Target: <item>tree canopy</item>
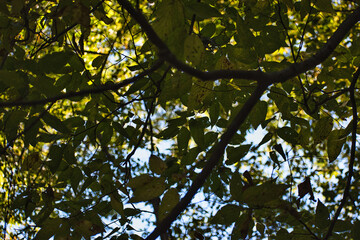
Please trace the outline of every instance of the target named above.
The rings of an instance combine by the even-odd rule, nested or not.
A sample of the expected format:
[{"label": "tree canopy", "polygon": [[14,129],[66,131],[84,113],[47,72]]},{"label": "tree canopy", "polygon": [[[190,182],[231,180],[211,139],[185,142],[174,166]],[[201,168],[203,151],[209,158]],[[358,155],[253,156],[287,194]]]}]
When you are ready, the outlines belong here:
[{"label": "tree canopy", "polygon": [[360,220],[358,211],[360,204],[358,125],[360,54],[360,7],[356,1],[306,0],[253,0],[231,1],[209,0],[116,0],[1,0],[0,5],[0,224],[2,239],[113,239],[244,239],[360,239]]}]

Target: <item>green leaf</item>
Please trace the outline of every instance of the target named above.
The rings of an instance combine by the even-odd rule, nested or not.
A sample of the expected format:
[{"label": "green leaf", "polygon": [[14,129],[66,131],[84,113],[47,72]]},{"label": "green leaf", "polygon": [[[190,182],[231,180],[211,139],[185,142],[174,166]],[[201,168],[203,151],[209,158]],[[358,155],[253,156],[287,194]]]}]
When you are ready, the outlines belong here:
[{"label": "green leaf", "polygon": [[238,218],[233,228],[231,235],[231,240],[244,239],[246,239],[249,233],[253,227],[254,225],[254,223],[251,216],[247,213],[244,213]]},{"label": "green leaf", "polygon": [[276,144],[273,146],[273,150],[274,149],[281,155],[285,162],[286,160],[287,162],[287,157],[283,149],[281,144]]},{"label": "green leaf", "polygon": [[70,133],[70,131],[66,126],[60,119],[53,115],[47,112],[43,115],[43,117],[42,118],[46,124],[47,124],[56,130],[62,133]]},{"label": "green leaf", "polygon": [[122,203],[121,199],[118,198],[120,197],[116,195],[118,194],[112,194],[110,195],[111,201],[111,205],[114,210],[121,215],[125,214],[124,213],[123,203]]},{"label": "green leaf", "polygon": [[192,13],[195,14],[196,14],[196,16],[201,18],[204,19],[215,17],[220,17],[222,16],[220,12],[215,8],[205,3],[199,2],[194,2],[192,3],[187,5],[187,6]]},{"label": "green leaf", "polygon": [[220,115],[220,105],[218,101],[214,101],[211,105],[209,110],[208,110],[210,118],[210,122],[212,126],[214,126],[218,120],[218,119]]},{"label": "green leaf", "polygon": [[195,119],[191,119],[189,123],[190,131],[191,135],[198,146],[202,149],[205,147],[204,127],[204,126],[200,120],[199,119],[193,120]]},{"label": "green leaf", "polygon": [[214,83],[211,81],[203,81],[195,79],[191,88],[189,97],[188,98],[188,102],[187,106],[189,111],[196,109],[200,109],[203,105],[203,102],[206,97],[210,94],[213,88]]},{"label": "green leaf", "polygon": [[346,140],[346,137],[342,136],[344,135],[344,130],[340,129],[341,130],[334,130],[329,134],[327,142],[327,152],[329,160],[329,162],[333,162],[337,158],[340,153],[343,146]]},{"label": "green leaf", "polygon": [[243,187],[241,176],[238,172],[234,172],[236,173],[233,173],[230,183],[230,193],[233,199],[240,201],[241,199],[242,194],[244,185]]},{"label": "green leaf", "polygon": [[177,142],[179,151],[183,151],[187,150],[190,138],[191,138],[191,134],[189,130],[185,127],[182,127],[179,132],[177,138]]},{"label": "green leaf", "polygon": [[193,34],[192,34],[185,39],[184,46],[184,55],[186,60],[190,62],[195,66],[198,66],[201,62],[201,61],[204,56],[205,52],[205,48],[201,40],[197,35]]},{"label": "green leaf", "polygon": [[69,62],[70,66],[75,70],[78,72],[82,72],[84,69],[84,64],[82,59],[79,59],[79,57],[75,55],[71,57],[70,56]]},{"label": "green leaf", "polygon": [[78,167],[76,167],[72,169],[72,176],[70,180],[71,184],[71,186],[76,194],[78,187],[81,180],[83,180],[84,177],[82,172],[80,168]]},{"label": "green leaf", "polygon": [[289,188],[285,185],[281,184],[277,184],[270,182],[266,182],[262,184],[257,186],[252,186],[248,188],[243,192],[241,200],[250,206],[258,206],[256,207],[266,206],[274,202],[278,204],[282,197],[285,193],[287,188]]},{"label": "green leaf", "polygon": [[257,222],[256,225],[256,230],[262,235],[264,235],[265,229],[265,225],[261,223]]},{"label": "green leaf", "polygon": [[358,220],[356,220],[353,225],[352,229],[351,230],[351,236],[355,239],[360,239],[360,221]]},{"label": "green leaf", "polygon": [[254,107],[252,111],[249,116],[249,119],[254,129],[258,129],[256,128],[265,120],[267,113],[267,103],[264,101],[259,101]]},{"label": "green leaf", "polygon": [[276,154],[275,151],[271,151],[269,154],[272,161],[279,167],[280,167],[280,162],[279,162]]},{"label": "green leaf", "polygon": [[0,70],[0,71],[0,87],[4,88],[1,85],[7,86],[8,87],[12,86],[18,88],[22,86],[25,86],[26,83],[19,73],[12,71]]},{"label": "green leaf", "polygon": [[319,200],[318,199],[317,208],[316,206],[315,224],[318,228],[322,229],[327,228],[330,222],[329,217],[329,212],[326,206]]},{"label": "green leaf", "polygon": [[162,195],[165,190],[166,186],[165,185],[165,179],[163,178],[154,178],[149,182],[139,187],[135,188],[133,197],[128,201],[134,203],[138,202],[147,201],[159,196]]},{"label": "green leaf", "polygon": [[167,168],[167,166],[165,162],[158,157],[154,155],[151,155],[149,159],[149,164],[150,170],[154,173],[161,175]]},{"label": "green leaf", "polygon": [[335,13],[335,12],[332,6],[332,0],[318,0],[314,1],[315,6],[321,11],[323,12],[334,13]]},{"label": "green leaf", "polygon": [[55,173],[58,169],[60,165],[62,158],[63,153],[63,149],[59,146],[54,144],[50,146],[49,152],[49,156],[51,160],[48,163],[49,168],[52,173]]},{"label": "green leaf", "polygon": [[279,88],[273,87],[271,87],[270,92],[268,95],[268,97],[274,101],[277,107],[282,114],[282,117],[286,119],[287,119],[291,116],[290,109],[290,102],[288,97],[287,96],[286,92]]},{"label": "green leaf", "polygon": [[159,208],[158,216],[160,221],[165,218],[168,214],[180,200],[180,197],[177,189],[173,188],[170,188],[172,189],[167,190],[163,197],[160,205]]},{"label": "green leaf", "polygon": [[251,146],[251,144],[246,144],[236,147],[227,147],[226,151],[228,160],[227,158],[226,164],[229,165],[234,164],[241,161],[243,157],[245,157],[249,150]]},{"label": "green leaf", "polygon": [[282,139],[291,144],[296,145],[298,143],[299,135],[293,128],[289,127],[284,127],[277,130],[277,132],[278,136],[282,138]]},{"label": "green leaf", "polygon": [[112,23],[113,23],[113,19],[108,17],[105,12],[103,8],[101,7],[100,7],[96,9],[93,14],[94,14],[94,15],[97,19],[102,21],[106,24],[108,25]]},{"label": "green leaf", "polygon": [[314,137],[314,143],[316,144],[321,142],[327,138],[331,132],[331,131],[333,127],[333,121],[331,117],[322,117],[324,118],[320,118],[316,123],[316,124],[313,135]]},{"label": "green leaf", "polygon": [[211,38],[214,34],[216,30],[216,25],[213,23],[209,23],[205,25],[201,30],[200,35],[204,37]]},{"label": "green leaf", "polygon": [[50,219],[49,217],[43,224],[41,228],[37,233],[34,239],[35,240],[46,240],[51,238],[58,230],[62,222],[62,220],[58,218],[54,219]]},{"label": "green leaf", "polygon": [[62,73],[63,71],[64,66],[68,63],[70,55],[68,53],[64,52],[53,52],[55,53],[48,54],[39,60],[38,65],[39,71],[42,71],[46,73]]},{"label": "green leaf", "polygon": [[101,55],[97,57],[92,61],[92,67],[97,68],[101,67],[104,62],[107,58],[106,56],[102,55]]},{"label": "green leaf", "polygon": [[156,137],[158,138],[165,139],[169,139],[174,137],[178,134],[179,130],[179,128],[177,126],[171,125],[170,126],[159,133]]},{"label": "green leaf", "polygon": [[224,226],[229,226],[233,223],[239,218],[240,212],[242,209],[242,208],[236,205],[232,204],[228,204],[224,206],[216,213],[216,214],[211,221],[212,223],[226,225]]}]

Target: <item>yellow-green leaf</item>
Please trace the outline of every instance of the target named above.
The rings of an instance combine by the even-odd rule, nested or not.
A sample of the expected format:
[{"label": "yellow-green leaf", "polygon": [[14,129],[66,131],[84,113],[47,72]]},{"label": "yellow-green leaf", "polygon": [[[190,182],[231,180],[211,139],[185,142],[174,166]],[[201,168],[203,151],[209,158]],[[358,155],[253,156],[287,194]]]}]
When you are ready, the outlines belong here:
[{"label": "yellow-green leaf", "polygon": [[113,194],[110,195],[111,201],[111,205],[113,209],[121,215],[123,215],[123,203],[117,199],[117,197]]},{"label": "yellow-green leaf", "polygon": [[199,109],[202,105],[203,101],[208,95],[212,91],[213,87],[213,82],[211,81],[203,81],[195,79],[191,88],[190,93],[188,100],[188,110]]},{"label": "yellow-green leaf", "polygon": [[161,175],[167,168],[167,166],[165,162],[157,156],[153,155],[151,155],[149,159],[149,164],[150,170],[154,173]]},{"label": "yellow-green leaf", "polygon": [[344,130],[340,129],[341,130],[333,130],[329,135],[327,143],[327,150],[329,161],[332,162],[337,158],[340,153],[344,143],[345,143],[346,137],[342,136],[344,135]]},{"label": "yellow-green leaf", "polygon": [[331,117],[322,117],[324,118],[320,118],[317,122],[314,131],[314,140],[315,144],[319,143],[326,139],[329,135],[330,134],[333,127],[333,121]]},{"label": "yellow-green leaf", "polygon": [[167,216],[167,215],[179,201],[180,197],[177,190],[178,189],[172,188],[165,193],[163,197],[160,205],[158,214],[159,218],[159,220],[161,220]]},{"label": "yellow-green leaf", "polygon": [[138,202],[147,201],[159,196],[162,195],[165,190],[166,186],[165,185],[165,179],[163,178],[155,178],[155,179],[148,183],[134,190],[134,194],[133,196],[130,200],[130,202],[134,203]]},{"label": "yellow-green leaf", "polygon": [[197,35],[193,34],[192,34],[185,39],[184,46],[184,51],[185,59],[190,62],[194,65],[196,66],[200,64],[203,57],[205,53],[205,48],[201,40]]}]

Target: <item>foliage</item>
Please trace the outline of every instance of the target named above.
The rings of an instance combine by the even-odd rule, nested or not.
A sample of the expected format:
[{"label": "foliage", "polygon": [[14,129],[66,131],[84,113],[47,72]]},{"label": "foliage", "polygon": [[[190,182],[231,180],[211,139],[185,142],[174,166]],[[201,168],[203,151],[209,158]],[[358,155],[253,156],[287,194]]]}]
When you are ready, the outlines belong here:
[{"label": "foliage", "polygon": [[[357,82],[360,72],[360,38],[359,31],[360,9],[355,1],[308,0],[245,0],[241,1],[191,0],[135,1],[121,0],[0,0],[0,125],[1,183],[0,214],[3,239],[142,239],[222,239],[359,239],[359,169],[357,145],[359,92]],[[256,130],[256,140],[249,140]]]}]

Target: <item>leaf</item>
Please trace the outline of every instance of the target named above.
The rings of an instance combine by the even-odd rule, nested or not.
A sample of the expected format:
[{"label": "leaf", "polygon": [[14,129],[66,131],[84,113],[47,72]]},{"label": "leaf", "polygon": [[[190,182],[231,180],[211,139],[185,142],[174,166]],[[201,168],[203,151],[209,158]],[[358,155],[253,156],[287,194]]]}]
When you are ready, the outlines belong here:
[{"label": "leaf", "polygon": [[184,48],[179,47],[183,44],[186,37],[188,36],[185,21],[184,7],[182,1],[178,0],[170,0],[164,1],[158,4],[158,7],[155,13],[156,19],[153,25],[154,29],[161,39],[165,41],[169,47],[172,53],[173,53],[177,56],[183,56]]},{"label": "leaf", "polygon": [[240,175],[238,172],[234,172],[236,173],[233,173],[230,183],[230,193],[233,199],[240,201],[241,199],[242,194],[244,185],[242,184],[242,180]]},{"label": "leaf", "polygon": [[303,198],[305,195],[309,193],[310,195],[310,199],[314,201],[315,200],[314,197],[311,184],[310,179],[309,177],[306,177],[304,181],[298,185],[298,191],[299,199]]},{"label": "leaf", "polygon": [[76,167],[72,169],[72,176],[70,180],[71,184],[71,186],[76,194],[78,187],[81,180],[83,180],[84,177],[82,172],[80,168],[78,167]]},{"label": "leaf", "polygon": [[273,150],[274,149],[281,155],[285,162],[286,160],[287,162],[287,158],[285,153],[283,149],[281,144],[277,144],[273,146]]},{"label": "leaf", "polygon": [[221,208],[211,220],[212,223],[226,225],[224,226],[229,226],[233,223],[239,218],[240,212],[242,209],[242,208],[236,205],[232,204],[227,204]]},{"label": "leaf", "polygon": [[292,144],[295,145],[298,143],[299,135],[293,128],[289,127],[284,127],[277,130],[277,135],[287,142]]},{"label": "leaf", "polygon": [[50,219],[50,218],[46,220],[41,227],[41,228],[37,233],[34,239],[35,240],[46,240],[51,238],[58,230],[62,221],[62,220],[58,218],[54,219]]},{"label": "leaf", "polygon": [[173,188],[170,188],[164,195],[163,197],[160,205],[159,208],[158,216],[160,221],[165,218],[168,214],[175,206],[179,201],[180,199],[180,197],[177,189]]},{"label": "leaf", "polygon": [[154,178],[147,174],[143,174],[138,176],[137,176],[131,179],[130,180],[127,185],[129,187],[133,189],[135,189],[141,187],[150,182],[154,179]]},{"label": "leaf", "polygon": [[104,7],[98,7],[93,13],[95,17],[99,20],[104,22],[104,23],[108,25],[112,23],[113,23],[113,19],[108,17],[107,15],[106,17],[106,13],[103,8]]},{"label": "leaf", "polygon": [[291,116],[290,109],[290,102],[288,97],[287,96],[286,92],[279,88],[273,87],[271,87],[270,92],[268,95],[268,97],[274,101],[277,107],[282,114],[282,117],[286,119],[290,117]]},{"label": "leaf", "polygon": [[201,149],[203,149],[205,146],[204,130],[204,126],[201,121],[197,119],[198,120],[191,119],[189,123],[190,130],[191,136],[192,136],[194,140]]},{"label": "leaf", "polygon": [[220,12],[215,8],[205,3],[199,2],[194,2],[192,3],[187,5],[187,6],[191,11],[194,14],[196,14],[196,16],[201,18],[204,19],[215,17],[220,17],[222,16]]},{"label": "leaf", "polygon": [[210,122],[212,126],[214,126],[218,120],[218,119],[220,115],[220,105],[218,101],[214,101],[211,105],[209,110],[208,111],[210,118]]},{"label": "leaf", "polygon": [[265,225],[261,223],[257,222],[256,225],[256,230],[262,235],[264,235],[265,229]]},{"label": "leaf", "polygon": [[83,60],[78,57],[79,56],[73,55],[75,56],[70,57],[69,62],[70,66],[75,70],[78,72],[82,72],[84,69],[84,65]]},{"label": "leaf", "polygon": [[165,185],[165,179],[163,178],[154,178],[149,182],[142,186],[135,188],[133,197],[129,200],[129,202],[134,203],[138,202],[147,201],[159,196],[162,195],[165,190],[166,186]]},{"label": "leaf", "polygon": [[343,136],[344,132],[344,131],[340,129],[341,130],[334,130],[329,134],[327,142],[327,152],[329,160],[329,162],[333,162],[337,158],[340,153],[343,146],[346,140],[346,137]]},{"label": "leaf", "polygon": [[316,144],[321,142],[327,138],[331,132],[331,131],[333,127],[333,121],[331,117],[322,117],[324,118],[320,118],[316,123],[316,127],[315,125],[313,136],[314,134],[314,143]]},{"label": "leaf", "polygon": [[254,223],[250,214],[246,213],[244,213],[238,218],[233,228],[231,235],[231,240],[244,239],[246,239],[249,233],[249,232],[253,227]]},{"label": "leaf", "polygon": [[272,161],[279,167],[280,167],[280,162],[279,162],[276,154],[275,151],[271,151],[269,154]]},{"label": "leaf", "polygon": [[101,67],[106,59],[107,59],[107,57],[103,55],[101,55],[97,57],[92,61],[92,67],[97,68]]},{"label": "leaf", "polygon": [[353,238],[354,239],[360,239],[360,221],[358,220],[356,220],[353,225],[352,229],[351,230],[351,235]]},{"label": "leaf", "polygon": [[39,60],[38,65],[39,71],[42,71],[46,73],[62,73],[63,71],[64,66],[68,63],[70,55],[66,52],[53,52],[55,53],[48,54],[43,57]]},{"label": "leaf", "polygon": [[193,34],[192,34],[185,39],[184,46],[184,55],[186,60],[190,62],[195,66],[197,66],[200,64],[203,57],[205,53],[205,48],[202,41],[201,40],[197,35]]},{"label": "leaf", "polygon": [[149,164],[150,170],[154,173],[161,175],[167,168],[167,166],[165,162],[158,157],[154,155],[151,155],[149,159]]},{"label": "leaf", "polygon": [[315,6],[321,11],[323,12],[334,13],[335,13],[335,12],[332,6],[332,1],[330,0],[317,0],[315,1],[314,2]]},{"label": "leaf", "polygon": [[121,215],[124,215],[124,210],[122,201],[121,201],[117,195],[118,194],[111,194],[110,197],[111,201],[111,205],[114,210]]},{"label": "leaf", "polygon": [[227,147],[226,151],[228,160],[225,163],[228,165],[230,165],[241,161],[243,157],[245,157],[249,150],[250,150],[251,144],[246,144],[236,147]]},{"label": "leaf", "polygon": [[187,150],[190,138],[191,138],[191,134],[189,130],[187,128],[183,127],[182,127],[179,132],[177,138],[178,147],[179,151],[183,151]]},{"label": "leaf", "polygon": [[203,81],[195,79],[191,88],[189,97],[188,98],[188,102],[187,106],[189,111],[196,109],[200,109],[203,104],[204,99],[210,94],[213,88],[214,83],[211,81]]},{"label": "leaf", "polygon": [[48,165],[51,172],[54,173],[56,172],[60,165],[61,159],[62,161],[63,149],[59,146],[54,144],[50,146],[49,152],[49,156],[51,160],[49,161],[47,165]]},{"label": "leaf", "polygon": [[200,35],[204,37],[210,38],[214,35],[216,30],[216,26],[215,24],[211,22],[211,23],[206,24],[201,30]]},{"label": "leaf", "polygon": [[285,193],[287,188],[289,188],[285,185],[281,184],[275,184],[271,182],[266,182],[262,184],[257,186],[252,186],[244,190],[241,200],[250,206],[258,206],[256,207],[266,206],[272,202],[275,201],[280,201],[282,197]]},{"label": "leaf", "polygon": [[254,129],[258,129],[256,128],[265,120],[267,113],[267,103],[264,101],[259,101],[254,107],[252,111],[249,116],[249,119]]},{"label": "leaf", "polygon": [[47,124],[56,130],[62,133],[70,133],[70,131],[66,126],[60,119],[53,115],[47,112],[43,115],[43,117],[42,118],[46,124]]},{"label": "leaf", "polygon": [[319,200],[318,199],[317,208],[316,206],[315,224],[318,228],[322,229],[327,228],[330,222],[329,217],[329,212],[326,206]]}]

